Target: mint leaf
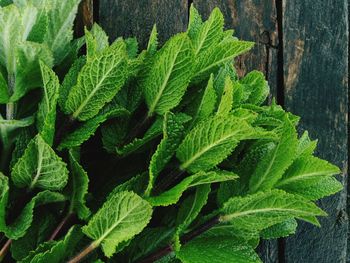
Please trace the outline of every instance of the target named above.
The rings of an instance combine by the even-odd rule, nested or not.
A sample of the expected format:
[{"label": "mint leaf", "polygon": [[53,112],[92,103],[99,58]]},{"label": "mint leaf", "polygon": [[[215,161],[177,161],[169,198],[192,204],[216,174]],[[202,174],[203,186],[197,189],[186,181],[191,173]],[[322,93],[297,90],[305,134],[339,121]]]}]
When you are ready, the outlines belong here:
[{"label": "mint leaf", "polygon": [[211,190],[210,185],[201,185],[196,188],[195,193],[184,200],[180,205],[176,220],[177,229],[176,231],[177,235],[179,235],[186,231],[190,225],[196,218],[199,214],[201,210],[207,202],[209,194]]},{"label": "mint leaf", "polygon": [[211,47],[218,43],[221,39],[223,35],[224,18],[222,14],[218,8],[216,8],[211,12],[210,16],[207,21],[202,24],[196,29],[194,29],[193,22],[199,24],[193,21],[198,20],[198,13],[192,5],[191,8],[191,15],[197,17],[191,19],[191,24],[189,29],[191,38],[196,55],[206,51]]},{"label": "mint leaf", "polygon": [[282,128],[280,135],[281,137],[273,149],[258,163],[254,172],[251,177],[249,185],[251,193],[256,192],[259,190],[267,190],[271,189],[274,185],[282,176],[285,170],[290,166],[293,161],[295,157],[298,143],[296,131],[289,119],[285,118],[285,122]]},{"label": "mint leaf", "polygon": [[240,83],[243,84],[246,90],[249,94],[249,96],[246,102],[247,103],[249,103],[259,105],[265,101],[269,93],[269,87],[267,82],[263,73],[258,71],[253,71],[249,73],[246,76],[240,80]]},{"label": "mint leaf", "polygon": [[37,118],[38,119],[37,124],[38,130],[42,137],[49,145],[53,144],[56,116],[56,107],[57,101],[59,94],[59,88],[60,86],[58,78],[54,72],[41,61],[40,65],[43,82],[43,97],[38,109]]},{"label": "mint leaf", "polygon": [[272,226],[263,230],[261,233],[262,238],[267,239],[274,239],[284,237],[286,237],[292,234],[295,234],[297,226],[297,221],[293,218]]},{"label": "mint leaf", "polygon": [[254,249],[246,245],[242,245],[235,240],[229,237],[213,237],[211,238],[197,238],[182,246],[179,252],[176,253],[176,255],[182,262],[187,263],[219,263],[223,262],[228,263],[255,263],[262,262],[259,258]]},{"label": "mint leaf", "polygon": [[178,120],[174,114],[169,112],[164,116],[163,125],[163,137],[151,159],[149,169],[149,182],[145,193],[148,197],[152,190],[156,179],[160,173],[175,153],[175,152],[182,140],[184,132],[184,127],[182,123]]},{"label": "mint leaf", "polygon": [[46,262],[59,263],[63,261],[73,254],[71,253],[74,252],[74,248],[78,243],[83,236],[83,235],[79,227],[73,226],[68,232],[64,238],[58,241],[51,241],[44,243],[40,244],[35,250],[30,252],[28,256],[24,258],[21,262],[24,263],[44,263]]},{"label": "mint leaf", "polygon": [[166,206],[174,204],[178,202],[184,191],[185,191],[189,188],[201,185],[232,180],[235,180],[238,176],[233,173],[225,171],[212,171],[208,172],[199,172],[184,179],[178,184],[169,190],[164,192],[157,196],[152,196],[146,199],[153,206]]},{"label": "mint leaf", "polygon": [[189,132],[179,147],[176,156],[181,162],[181,169],[194,172],[209,170],[224,160],[234,149],[240,140],[264,137],[263,133],[259,132],[243,120],[232,116],[217,116],[200,123]]},{"label": "mint leaf", "polygon": [[68,171],[64,162],[56,154],[53,150],[43,139],[40,135],[37,135],[29,144],[23,155],[14,166],[11,174],[11,178],[16,187],[22,188],[26,187],[31,190],[35,188],[38,188],[50,190],[61,190],[66,185],[68,178]]},{"label": "mint leaf", "polygon": [[218,107],[217,113],[218,115],[222,115],[229,114],[233,106],[233,84],[230,78],[231,77],[227,77],[225,81],[225,84],[222,96],[221,95],[221,100]]},{"label": "mint leaf", "polygon": [[71,182],[70,187],[70,202],[69,213],[76,213],[79,219],[85,220],[89,217],[91,213],[90,209],[86,205],[86,196],[88,192],[89,177],[74,155],[73,149],[69,153],[69,166]]},{"label": "mint leaf", "polygon": [[142,230],[148,223],[151,217],[152,209],[148,203],[137,195],[131,192],[119,192],[109,198],[95,215],[90,220],[88,224],[82,228],[84,234],[94,240],[93,245],[97,246],[101,245],[104,253],[107,257],[111,257],[115,252],[117,246],[122,242],[130,239],[142,231]]},{"label": "mint leaf", "polygon": [[127,68],[125,43],[120,40],[115,42],[112,46],[104,50],[103,52],[87,62],[83,67],[79,74],[76,86],[71,89],[68,96],[66,104],[66,108],[73,118],[81,121],[85,121],[95,116],[102,107],[114,97],[124,84],[127,77]]},{"label": "mint leaf", "polygon": [[177,106],[180,102],[186,90],[192,75],[193,63],[193,52],[190,41],[186,34],[182,33],[173,37],[166,43],[162,49],[157,52],[152,60],[152,65],[150,65],[145,77],[142,81],[142,85],[144,88],[144,93],[146,102],[149,108],[148,115],[152,116],[155,112],[161,115]]},{"label": "mint leaf", "polygon": [[301,197],[284,192],[280,190],[270,190],[272,191],[260,192],[243,197],[234,197],[228,200],[224,205],[221,211],[222,215],[219,220],[224,223],[231,223],[235,228],[250,231],[259,231],[292,218],[296,218],[304,220],[314,224],[319,224],[314,219],[315,216],[324,216],[327,214],[319,208],[313,203]]}]

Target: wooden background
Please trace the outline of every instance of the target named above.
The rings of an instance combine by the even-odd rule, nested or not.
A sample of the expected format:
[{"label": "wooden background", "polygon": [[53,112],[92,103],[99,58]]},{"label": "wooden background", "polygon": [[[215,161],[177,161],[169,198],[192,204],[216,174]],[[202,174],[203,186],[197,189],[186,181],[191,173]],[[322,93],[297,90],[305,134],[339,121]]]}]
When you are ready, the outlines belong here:
[{"label": "wooden background", "polygon": [[343,175],[338,178],[344,183],[344,190],[339,194],[321,201],[319,205],[331,215],[320,220],[323,228],[317,228],[308,224],[300,223],[296,235],[289,238],[263,242],[259,248],[263,262],[296,263],[327,263],[350,262],[349,222],[347,205],[349,188],[347,186],[348,142],[348,57],[349,50],[348,5],[348,0],[193,0],[82,0],[78,22],[78,28],[83,24],[90,26],[95,20],[108,32],[112,40],[119,36],[136,36],[143,48],[153,25],[157,24],[161,41],[178,32],[186,30],[190,6],[193,2],[205,19],[212,9],[218,5],[225,17],[226,27],[235,29],[239,38],[257,42],[253,51],[237,60],[237,65],[241,74],[256,69],[264,72],[270,84],[273,96],[288,110],[302,117],[300,130],[308,129],[311,137],[320,139],[317,155],[338,165],[343,171]]}]

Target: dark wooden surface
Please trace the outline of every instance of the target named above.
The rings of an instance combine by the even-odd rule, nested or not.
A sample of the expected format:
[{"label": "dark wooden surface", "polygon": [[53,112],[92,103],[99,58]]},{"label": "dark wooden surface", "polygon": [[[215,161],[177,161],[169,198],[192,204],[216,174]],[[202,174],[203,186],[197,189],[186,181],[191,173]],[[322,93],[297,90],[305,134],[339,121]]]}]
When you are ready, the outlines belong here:
[{"label": "dark wooden surface", "polygon": [[[343,171],[343,176],[339,178],[346,186],[347,172],[347,154],[348,150],[347,137],[348,97],[348,4],[346,0],[332,0],[316,1],[294,0],[286,2],[283,8],[283,43],[285,108],[302,117],[301,122],[301,129],[308,129],[311,136],[319,138],[317,154],[341,167]],[[323,228],[313,227],[307,224],[301,223],[295,236],[287,239],[285,245],[285,262],[306,262],[311,263],[330,262],[346,262],[346,257],[348,229],[348,221],[346,207],[347,192],[345,188],[341,193],[329,198],[323,199],[319,205],[329,213],[329,217],[319,219]]]},{"label": "dark wooden surface", "polygon": [[314,263],[327,263],[350,262],[350,244],[348,238],[347,179],[348,146],[348,0],[318,0],[314,1],[294,0],[169,0],[95,0],[93,17],[108,33],[112,40],[119,36],[137,36],[141,47],[145,47],[153,24],[157,24],[161,42],[175,33],[186,30],[189,7],[193,1],[205,19],[215,6],[219,6],[225,17],[226,27],[234,28],[238,37],[256,42],[256,48],[236,62],[241,75],[253,69],[261,70],[269,81],[272,93],[285,108],[302,117],[301,130],[308,129],[312,138],[319,138],[318,155],[340,166],[343,170],[343,176],[338,177],[345,185],[344,191],[335,196],[323,200],[319,203],[331,216],[321,219],[322,228],[317,228],[300,222],[297,234],[293,237],[282,240],[263,242],[259,249],[263,262],[270,263]]}]

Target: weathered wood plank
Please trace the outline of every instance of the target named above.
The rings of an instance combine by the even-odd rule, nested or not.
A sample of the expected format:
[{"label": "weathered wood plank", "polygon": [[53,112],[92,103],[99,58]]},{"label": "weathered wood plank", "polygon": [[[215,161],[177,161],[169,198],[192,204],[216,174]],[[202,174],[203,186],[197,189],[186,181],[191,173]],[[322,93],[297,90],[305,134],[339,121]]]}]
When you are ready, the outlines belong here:
[{"label": "weathered wood plank", "polygon": [[218,7],[223,12],[225,19],[225,27],[235,29],[235,35],[239,38],[255,42],[256,44],[253,50],[247,54],[242,56],[237,60],[236,64],[239,70],[240,75],[243,75],[250,71],[255,69],[264,72],[270,83],[272,94],[276,97],[277,83],[277,49],[278,43],[277,14],[275,0],[249,0],[245,1],[227,0],[193,0],[195,6],[206,19],[213,8]]},{"label": "weathered wood plank", "polygon": [[[309,130],[311,137],[319,137],[318,155],[338,165],[343,171],[343,176],[338,178],[346,185],[347,173],[347,151],[348,143],[347,139],[348,109],[348,15],[348,4],[346,0],[334,0],[314,1],[295,0],[291,1],[284,1],[283,12],[284,87],[285,93],[285,108],[302,117],[301,124],[301,130]],[[285,262],[306,262],[311,263],[346,262],[348,220],[346,206],[347,192],[345,188],[340,194],[323,200],[318,204],[329,213],[329,217],[320,219],[322,228],[317,228],[304,223],[300,224],[296,235],[285,240]]]},{"label": "weathered wood plank", "polygon": [[186,29],[188,17],[188,5],[187,0],[100,0],[99,11],[99,22],[103,28],[107,31],[112,40],[120,36],[127,37],[132,36],[136,36],[142,48],[145,47],[150,33],[154,23],[156,23],[158,29],[160,41],[161,43],[174,34]]},{"label": "weathered wood plank", "polygon": [[79,6],[77,17],[75,22],[74,29],[76,36],[80,36],[84,35],[84,27],[91,28],[94,22],[94,16],[93,18],[94,13],[93,6],[93,0],[82,0]]},{"label": "weathered wood plank", "polygon": [[[250,71],[255,69],[264,72],[266,77],[269,81],[272,96],[277,97],[277,88],[278,78],[277,80],[278,64],[277,50],[278,44],[278,29],[276,4],[274,0],[262,0],[256,1],[250,0],[246,1],[226,0],[193,0],[195,6],[206,19],[213,8],[218,7],[223,12],[225,19],[225,24],[226,28],[233,28],[237,37],[245,40],[254,41],[256,44],[253,50],[247,54],[239,58],[236,63],[238,67],[240,75],[243,75]],[[259,254],[264,263],[273,263],[278,262],[278,240],[262,241],[259,247]]]}]

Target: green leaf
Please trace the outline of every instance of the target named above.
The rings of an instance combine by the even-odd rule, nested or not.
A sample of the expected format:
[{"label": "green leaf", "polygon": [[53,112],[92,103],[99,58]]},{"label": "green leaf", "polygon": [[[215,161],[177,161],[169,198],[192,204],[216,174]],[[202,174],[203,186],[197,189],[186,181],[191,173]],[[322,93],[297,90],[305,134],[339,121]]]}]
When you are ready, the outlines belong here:
[{"label": "green leaf", "polygon": [[69,93],[72,87],[74,87],[77,83],[78,76],[81,70],[86,63],[86,56],[82,56],[75,60],[68,72],[65,76],[60,89],[60,94],[58,102],[61,110],[66,114],[69,114],[69,111],[66,107],[66,102],[68,98]]},{"label": "green leaf", "polygon": [[312,155],[317,146],[317,140],[313,141],[310,139],[307,131],[305,131],[299,140],[299,142],[297,150],[297,156],[305,156]]},{"label": "green leaf", "polygon": [[194,83],[198,83],[206,79],[221,66],[226,63],[232,60],[239,55],[249,50],[254,46],[252,42],[241,41],[235,40],[231,40],[229,41],[223,41],[216,45],[208,49],[207,51],[200,54],[196,60],[194,71],[194,75],[191,81]]},{"label": "green leaf", "polygon": [[178,118],[174,114],[169,112],[170,113],[165,114],[163,122],[163,137],[151,159],[149,167],[149,182],[145,194],[147,196],[149,196],[152,190],[157,177],[173,156],[182,140],[184,135],[184,127]]},{"label": "green leaf", "polygon": [[0,104],[3,104],[8,103],[10,97],[8,91],[7,81],[6,81],[0,71]]},{"label": "green leaf", "polygon": [[286,237],[290,235],[295,234],[297,226],[297,221],[294,219],[292,218],[285,221],[265,229],[261,232],[261,237],[264,239],[275,239],[283,237]]},{"label": "green leaf", "polygon": [[155,228],[148,228],[144,229],[141,233],[132,240],[130,244],[126,249],[125,253],[128,258],[131,262],[135,262],[140,259],[146,256],[157,249],[166,246],[171,240],[174,231],[172,228],[160,227]]},{"label": "green leaf", "polygon": [[184,263],[251,263],[262,263],[258,256],[255,252],[254,249],[246,245],[242,245],[235,240],[229,237],[212,237],[210,238],[197,238],[182,246],[180,250],[176,255]]},{"label": "green leaf", "polygon": [[[333,194],[339,191],[343,188],[340,182],[336,180],[330,179],[331,176],[338,174],[341,172],[339,168],[331,164],[326,161],[313,156],[303,156],[303,157],[296,159],[293,163],[285,173],[280,181],[276,185],[276,187],[292,193],[297,194],[309,199],[314,200]],[[313,188],[315,189],[310,191],[307,190]]]},{"label": "green leaf", "polygon": [[173,37],[158,51],[154,57],[146,75],[142,82],[146,102],[149,108],[148,116],[154,115],[154,112],[161,115],[177,106],[180,102],[186,90],[192,75],[193,63],[193,50],[189,39],[186,34],[182,33]]},{"label": "green leaf", "polygon": [[285,118],[285,122],[282,128],[280,135],[280,139],[272,150],[258,163],[254,172],[251,177],[249,185],[251,193],[256,192],[259,190],[267,190],[272,188],[282,176],[284,172],[292,163],[295,157],[298,143],[296,130],[293,125],[288,118]]},{"label": "green leaf", "polygon": [[151,206],[144,200],[137,195],[131,192],[119,192],[109,198],[102,207],[92,218],[87,225],[82,228],[84,234],[94,240],[93,245],[97,248],[101,243],[104,254],[108,257],[111,257],[115,252],[116,248],[121,242],[129,240],[142,231],[146,226],[151,218],[152,210]]},{"label": "green leaf", "polygon": [[28,187],[28,189],[38,188],[52,190],[60,190],[66,185],[68,178],[68,172],[66,165],[47,143],[43,140],[41,136],[37,135],[29,144],[23,155],[14,166],[11,175],[12,181],[18,188]]},{"label": "green leaf", "polygon": [[198,11],[194,6],[195,5],[191,4],[190,9],[189,21],[188,28],[187,32],[191,40],[192,39],[198,38],[199,34],[203,24],[201,16]]},{"label": "green leaf", "polygon": [[256,130],[243,120],[240,119],[233,116],[216,116],[200,123],[191,131],[187,135],[177,150],[177,157],[181,162],[181,169],[194,172],[209,170],[224,160],[234,149],[240,140],[263,137],[265,133]]},{"label": "green leaf", "polygon": [[204,91],[202,95],[199,99],[195,106],[195,111],[193,114],[193,119],[192,124],[193,126],[200,122],[201,121],[206,119],[211,115],[212,115],[215,109],[216,101],[217,101],[217,97],[213,84],[213,75],[211,75],[211,76]]},{"label": "green leaf", "polygon": [[196,218],[199,214],[202,209],[207,202],[209,194],[211,190],[210,185],[201,185],[196,188],[195,194],[192,195],[186,198],[180,205],[176,221],[177,228],[176,231],[177,235],[180,235],[185,232],[190,225]]},{"label": "green leaf", "polygon": [[7,202],[8,196],[8,184],[6,187],[6,182],[1,178],[1,188],[5,190],[2,191],[1,203],[0,220],[0,232],[4,232],[7,238],[16,240],[24,236],[32,223],[33,219],[34,208],[45,204],[65,201],[67,199],[61,194],[57,193],[46,190],[38,193],[37,195],[32,198],[30,202],[26,204],[21,213],[11,225],[6,225],[6,220],[5,207]]},{"label": "green leaf", "polygon": [[30,227],[24,236],[16,240],[12,241],[11,248],[11,254],[13,258],[17,261],[19,261],[26,257],[29,253],[31,251],[35,250],[39,245],[47,240],[47,238],[52,232],[56,222],[55,218],[52,214],[48,213],[40,213],[40,216],[35,217]]},{"label": "green leaf", "polygon": [[157,196],[152,196],[147,198],[147,201],[153,206],[168,206],[177,203],[184,192],[189,188],[201,185],[232,180],[238,179],[238,176],[231,172],[218,170],[218,171],[203,172],[199,172],[184,179],[178,184],[169,190],[166,191]]},{"label": "green leaf", "polygon": [[90,209],[86,205],[86,195],[88,194],[88,190],[89,178],[87,174],[74,155],[73,150],[69,150],[69,163],[71,183],[70,186],[70,202],[69,213],[76,213],[79,219],[85,220],[89,217],[91,213]]},{"label": "green leaf", "polygon": [[[44,61],[47,66],[51,67],[53,63],[52,53],[45,44],[42,44],[26,41],[18,45],[16,52],[16,70],[13,76],[14,87],[13,94],[10,99],[12,101],[17,101],[26,94],[30,90],[42,86],[40,60]],[[10,72],[8,73],[12,76]]]},{"label": "green leaf", "polygon": [[49,3],[46,1],[43,1],[42,6],[44,9],[49,4],[50,6],[47,13],[48,17],[47,30],[44,38],[44,42],[48,44],[54,55],[56,65],[60,63],[66,56],[70,47],[70,43],[73,38],[73,25],[77,11],[78,5],[80,2],[80,0],[68,0],[64,1],[58,0],[54,0]]},{"label": "green leaf", "polygon": [[[224,18],[222,14],[218,8],[215,8],[211,13],[209,19],[206,21],[196,29],[193,28],[196,27],[196,23],[192,18],[191,25],[189,31],[191,31],[191,38],[196,55],[200,54],[200,53],[204,52],[218,43],[221,39],[223,35]],[[191,6],[191,10],[194,16],[198,17],[198,12],[194,11],[195,7]],[[197,17],[193,19],[198,21]]]},{"label": "green leaf", "polygon": [[59,88],[60,86],[58,78],[54,72],[41,61],[40,66],[42,74],[43,84],[43,97],[41,102],[39,103],[37,117],[37,127],[43,139],[50,145],[52,145],[54,137],[56,116],[56,107],[57,101],[59,94]]},{"label": "green leaf", "polygon": [[127,115],[130,113],[126,109],[122,108],[115,108],[114,110],[106,112],[107,113],[102,113],[85,122],[78,128],[71,133],[64,137],[58,147],[58,150],[62,150],[64,149],[71,148],[79,146],[86,141],[95,133],[99,126],[110,118],[114,118],[120,116]]},{"label": "green leaf", "polygon": [[219,220],[224,223],[231,223],[235,228],[250,231],[259,231],[267,228],[271,226],[282,222],[291,218],[298,218],[317,225],[319,222],[312,220],[316,216],[324,216],[327,214],[319,208],[313,203],[299,196],[293,195],[280,190],[270,190],[272,191],[260,192],[243,197],[233,197],[226,202],[221,210],[222,215]]},{"label": "green leaf", "polygon": [[83,67],[79,74],[76,86],[71,89],[67,99],[66,106],[67,112],[71,113],[73,118],[81,121],[85,121],[95,116],[102,107],[114,97],[124,84],[127,77],[127,69],[125,43],[122,41],[117,41],[117,42],[92,59],[88,60],[86,64]]},{"label": "green leaf", "polygon": [[217,114],[220,115],[224,115],[229,114],[230,110],[231,111],[233,104],[233,84],[230,78],[231,77],[227,77],[225,81],[225,84],[223,92],[220,103],[218,107]]},{"label": "green leaf", "polygon": [[157,51],[158,45],[158,34],[156,24],[154,24],[154,25],[151,32],[148,43],[147,47],[147,51],[149,54],[153,54]]},{"label": "green leaf", "polygon": [[263,73],[258,71],[253,71],[249,73],[244,77],[244,78],[240,80],[240,83],[244,85],[247,93],[248,92],[250,94],[246,102],[252,104],[259,105],[265,101],[269,93],[269,87],[267,82]]},{"label": "green leaf", "polygon": [[107,36],[105,32],[99,25],[95,23],[92,27],[90,32],[89,30],[85,29],[85,34],[87,50],[87,55],[88,59],[92,58],[97,54],[101,52],[106,48],[109,46],[108,36]]},{"label": "green leaf", "polygon": [[40,244],[34,251],[31,251],[29,255],[20,262],[22,263],[44,263],[48,262],[53,263],[58,263],[63,262],[72,255],[77,244],[82,239],[83,235],[79,227],[73,226],[68,232],[64,238],[58,241],[51,241],[44,243]]}]

